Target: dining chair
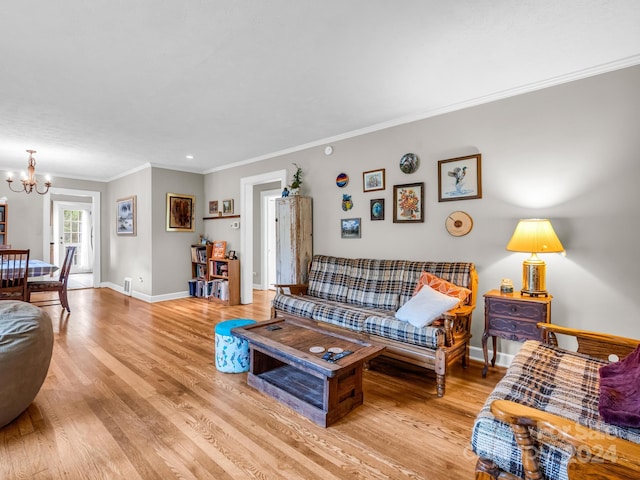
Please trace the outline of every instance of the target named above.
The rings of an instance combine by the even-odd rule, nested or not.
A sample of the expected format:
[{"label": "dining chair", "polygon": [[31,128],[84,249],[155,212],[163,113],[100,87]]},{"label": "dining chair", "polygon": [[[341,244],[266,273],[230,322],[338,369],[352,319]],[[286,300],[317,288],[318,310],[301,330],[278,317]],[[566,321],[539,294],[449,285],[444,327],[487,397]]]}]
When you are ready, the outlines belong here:
[{"label": "dining chair", "polygon": [[[57,305],[59,304],[70,313],[70,308],[67,296],[67,288],[68,278],[76,247],[70,246],[66,248],[65,257],[57,280],[28,281],[28,301],[41,306]],[[32,301],[30,295],[41,292],[58,292],[59,301],[47,299]]]},{"label": "dining chair", "polygon": [[0,252],[0,300],[17,300],[28,301],[28,296],[27,283],[28,273],[29,249],[25,250],[3,249]]}]

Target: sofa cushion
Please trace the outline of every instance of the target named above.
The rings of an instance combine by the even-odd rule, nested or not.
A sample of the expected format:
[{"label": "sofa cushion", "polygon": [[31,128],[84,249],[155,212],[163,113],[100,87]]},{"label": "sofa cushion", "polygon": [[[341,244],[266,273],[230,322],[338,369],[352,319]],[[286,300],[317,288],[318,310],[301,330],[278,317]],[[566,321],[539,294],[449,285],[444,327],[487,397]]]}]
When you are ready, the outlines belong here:
[{"label": "sofa cushion", "polygon": [[464,302],[471,293],[470,289],[452,283],[428,272],[422,272],[416,285],[414,296],[426,286],[446,295],[457,298],[459,302]]},{"label": "sofa cushion", "polygon": [[360,307],[339,302],[325,301],[315,308],[313,314],[313,319],[317,321],[321,321],[359,332],[363,331],[365,319],[373,315],[393,315],[394,311],[382,309],[376,309],[372,307]]},{"label": "sofa cushion", "polygon": [[315,255],[313,258],[309,275],[308,295],[328,300],[342,302],[346,302],[349,283],[349,278],[351,259],[320,255]]},{"label": "sofa cushion", "polygon": [[[621,427],[603,422],[598,412],[599,389],[598,384],[598,369],[608,362],[529,340],[524,343],[512,362],[504,377],[496,386],[477,417],[473,428],[471,442],[473,450],[478,456],[492,461],[503,470],[524,478],[520,450],[517,446],[511,426],[495,419],[490,410],[491,403],[498,399],[505,399],[564,417],[601,432],[605,435],[622,438],[640,444],[640,429]],[[568,447],[552,436],[538,431],[532,427],[532,438],[543,438],[543,442],[535,445],[541,472],[547,478],[567,479]]]},{"label": "sofa cushion", "polygon": [[414,345],[432,348],[436,348],[444,345],[445,335],[442,328],[428,326],[420,328],[413,325],[407,322],[401,321],[392,316],[370,316],[365,320],[363,328],[365,333],[403,342]]},{"label": "sofa cushion", "polygon": [[275,294],[272,304],[275,309],[279,311],[296,315],[307,318],[312,318],[315,309],[325,301],[313,297],[282,294]]},{"label": "sofa cushion", "polygon": [[347,295],[346,301],[351,304],[396,311],[399,306],[399,295],[405,262],[400,260],[355,259],[350,270],[351,283]]},{"label": "sofa cushion", "polygon": [[466,288],[470,288],[471,276],[471,272],[475,267],[473,263],[467,262],[436,262],[414,261],[407,261],[404,266],[399,295],[399,304],[402,305],[412,297],[419,279],[423,271],[427,272],[452,283]]},{"label": "sofa cushion", "polygon": [[399,308],[395,315],[398,320],[405,321],[417,327],[423,327],[430,324],[436,319],[441,317],[444,313],[458,305],[460,301],[458,297],[453,297],[440,292],[426,285],[425,285],[407,302],[403,306]]}]

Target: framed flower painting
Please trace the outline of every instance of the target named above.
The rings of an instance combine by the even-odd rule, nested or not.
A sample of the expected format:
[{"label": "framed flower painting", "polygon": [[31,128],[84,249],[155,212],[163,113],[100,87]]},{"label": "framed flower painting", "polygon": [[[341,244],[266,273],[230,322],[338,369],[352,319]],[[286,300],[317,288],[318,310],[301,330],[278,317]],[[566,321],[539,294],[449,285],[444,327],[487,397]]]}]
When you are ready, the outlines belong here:
[{"label": "framed flower painting", "polygon": [[394,185],[394,192],[393,197],[394,201],[393,212],[393,223],[411,223],[424,222],[425,215],[424,208],[424,182],[419,183]]}]

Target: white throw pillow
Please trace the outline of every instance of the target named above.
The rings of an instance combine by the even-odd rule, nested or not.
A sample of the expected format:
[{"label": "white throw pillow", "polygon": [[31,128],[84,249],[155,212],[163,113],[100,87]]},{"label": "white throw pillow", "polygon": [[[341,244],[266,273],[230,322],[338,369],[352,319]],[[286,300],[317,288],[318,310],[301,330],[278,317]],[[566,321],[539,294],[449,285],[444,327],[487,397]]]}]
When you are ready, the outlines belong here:
[{"label": "white throw pillow", "polygon": [[453,308],[461,301],[458,298],[449,296],[439,292],[426,285],[408,301],[403,306],[399,308],[395,315],[398,320],[406,321],[419,328],[428,325],[444,313]]}]

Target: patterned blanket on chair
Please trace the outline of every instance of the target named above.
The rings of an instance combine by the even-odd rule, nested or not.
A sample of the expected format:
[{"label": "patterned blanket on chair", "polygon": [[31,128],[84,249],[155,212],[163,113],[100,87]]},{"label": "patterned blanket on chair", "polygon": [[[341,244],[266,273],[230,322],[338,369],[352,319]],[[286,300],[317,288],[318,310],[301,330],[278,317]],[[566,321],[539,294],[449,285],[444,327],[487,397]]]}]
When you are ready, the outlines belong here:
[{"label": "patterned blanket on chair", "polygon": [[[500,469],[524,478],[520,451],[516,443],[513,432],[509,425],[495,419],[490,410],[491,403],[499,398],[509,400],[567,418],[587,427],[600,431],[604,434],[640,443],[640,429],[621,427],[605,423],[598,413],[599,390],[598,369],[607,363],[584,355],[543,344],[537,341],[526,341],[516,355],[504,378],[496,385],[476,419],[471,438],[472,449],[478,456],[493,461]],[[566,466],[570,456],[570,448],[555,437],[532,430],[532,436],[537,439],[537,453],[541,471],[546,478],[567,479]]]}]

